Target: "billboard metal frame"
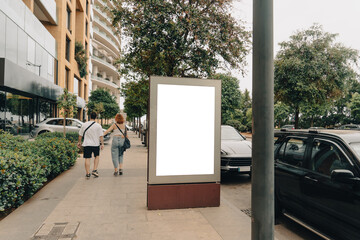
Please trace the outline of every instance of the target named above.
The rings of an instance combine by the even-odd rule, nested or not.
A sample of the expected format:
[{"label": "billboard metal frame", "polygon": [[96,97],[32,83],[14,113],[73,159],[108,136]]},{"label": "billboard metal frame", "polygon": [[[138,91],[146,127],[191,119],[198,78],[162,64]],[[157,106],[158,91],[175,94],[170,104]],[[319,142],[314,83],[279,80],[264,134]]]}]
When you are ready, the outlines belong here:
[{"label": "billboard metal frame", "polygon": [[[148,184],[169,184],[192,183],[203,183],[220,182],[220,162],[221,140],[221,80],[186,78],[166,77],[150,76],[150,87],[149,120],[149,143],[148,166]],[[214,87],[215,91],[214,114],[215,112],[214,121],[214,174],[184,175],[158,176],[156,175],[157,145],[157,122],[158,100],[158,84],[189,86],[197,86]],[[196,136],[196,131],[190,132],[190,137],[202,137],[200,136]],[[181,151],[186,151],[186,147],[180,145]],[[184,106],[185,110],[187,107],[191,108],[191,106]],[[188,124],[189,121],[185,121],[184,124]],[[188,131],[182,134],[189,134]],[[185,117],[186,113],[183,113]]]}]

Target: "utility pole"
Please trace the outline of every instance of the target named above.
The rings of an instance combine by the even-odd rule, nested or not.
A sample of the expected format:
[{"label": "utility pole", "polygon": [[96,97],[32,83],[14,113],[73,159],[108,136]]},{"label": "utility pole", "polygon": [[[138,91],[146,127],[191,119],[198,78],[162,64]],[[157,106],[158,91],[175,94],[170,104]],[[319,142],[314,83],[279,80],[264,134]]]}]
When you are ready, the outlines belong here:
[{"label": "utility pole", "polygon": [[273,47],[273,0],[253,0],[253,101],[252,105],[253,113],[252,159],[252,198],[251,202],[252,208],[252,240],[269,240],[274,239],[274,145],[273,141],[274,137],[274,96],[273,98],[274,80]]}]

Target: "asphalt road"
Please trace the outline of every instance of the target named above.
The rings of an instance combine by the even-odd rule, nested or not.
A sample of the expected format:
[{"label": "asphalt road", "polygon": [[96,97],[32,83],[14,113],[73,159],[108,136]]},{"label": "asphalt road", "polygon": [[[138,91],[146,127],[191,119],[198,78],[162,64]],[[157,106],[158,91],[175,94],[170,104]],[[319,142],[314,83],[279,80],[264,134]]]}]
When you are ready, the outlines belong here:
[{"label": "asphalt road", "polygon": [[[221,189],[222,193],[226,199],[236,206],[237,208],[245,213],[250,214],[251,210],[251,180],[249,176],[244,174],[245,175],[233,175],[222,177],[221,184]],[[313,233],[295,222],[290,220],[285,217],[279,218],[279,223],[275,227],[275,237],[279,240],[322,240],[322,238]]]}]

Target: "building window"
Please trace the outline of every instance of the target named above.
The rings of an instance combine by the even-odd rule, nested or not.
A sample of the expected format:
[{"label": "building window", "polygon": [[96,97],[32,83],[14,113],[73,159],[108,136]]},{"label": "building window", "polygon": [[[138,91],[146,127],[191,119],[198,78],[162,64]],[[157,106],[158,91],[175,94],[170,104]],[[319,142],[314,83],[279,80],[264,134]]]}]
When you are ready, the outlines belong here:
[{"label": "building window", "polygon": [[74,88],[73,94],[78,95],[76,96],[80,96],[80,91],[81,91],[80,87],[81,81],[76,78],[74,78],[74,86],[73,90]]},{"label": "building window", "polygon": [[70,42],[71,42],[69,38],[67,36],[66,38],[66,60],[69,61],[70,61]]},{"label": "building window", "polygon": [[86,20],[85,29],[85,34],[87,38],[88,35],[88,23]]},{"label": "building window", "polygon": [[70,32],[71,32],[71,11],[69,7],[67,5],[67,27]]},{"label": "building window", "polygon": [[89,1],[86,1],[86,13],[88,16],[89,8]]},{"label": "building window", "polygon": [[65,88],[68,89],[69,89],[69,80],[70,70],[67,68],[65,68]]}]

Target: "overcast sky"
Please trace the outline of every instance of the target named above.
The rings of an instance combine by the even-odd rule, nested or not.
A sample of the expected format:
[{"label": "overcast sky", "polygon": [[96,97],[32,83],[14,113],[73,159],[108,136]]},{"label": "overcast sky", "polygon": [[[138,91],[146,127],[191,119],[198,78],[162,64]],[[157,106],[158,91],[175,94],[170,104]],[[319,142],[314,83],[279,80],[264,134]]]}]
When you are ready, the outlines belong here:
[{"label": "overcast sky", "polygon": [[[279,49],[278,43],[284,41],[288,41],[290,36],[294,34],[298,30],[308,29],[314,23],[320,23],[323,27],[324,31],[332,33],[338,33],[339,35],[336,41],[342,43],[346,46],[356,49],[360,51],[360,0],[274,0],[274,57]],[[247,22],[248,29],[252,31],[252,0],[234,0],[234,17],[239,18]],[[251,93],[252,87],[251,63],[252,59],[250,55],[248,59],[247,76],[243,77],[235,74],[240,80],[240,88],[243,90],[247,88]]]}]

